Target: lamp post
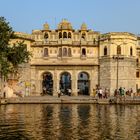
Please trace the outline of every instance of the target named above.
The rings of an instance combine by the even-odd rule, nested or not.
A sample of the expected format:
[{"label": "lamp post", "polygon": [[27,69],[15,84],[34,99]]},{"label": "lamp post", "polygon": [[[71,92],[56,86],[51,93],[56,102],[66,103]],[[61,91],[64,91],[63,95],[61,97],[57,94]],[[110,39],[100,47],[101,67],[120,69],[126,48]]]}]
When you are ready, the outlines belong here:
[{"label": "lamp post", "polygon": [[119,45],[115,43],[111,43],[111,44],[115,44],[117,47],[117,51],[116,55],[113,55],[113,59],[115,59],[117,63],[116,68],[116,89],[118,90],[119,76],[119,60],[123,60],[124,58],[122,54],[121,53],[121,45],[125,45],[126,43],[119,44]]},{"label": "lamp post", "polygon": [[119,60],[125,59],[120,55],[118,54],[116,55],[114,55],[113,58],[114,59],[117,61],[117,65],[116,74],[116,89],[118,90],[119,76]]}]

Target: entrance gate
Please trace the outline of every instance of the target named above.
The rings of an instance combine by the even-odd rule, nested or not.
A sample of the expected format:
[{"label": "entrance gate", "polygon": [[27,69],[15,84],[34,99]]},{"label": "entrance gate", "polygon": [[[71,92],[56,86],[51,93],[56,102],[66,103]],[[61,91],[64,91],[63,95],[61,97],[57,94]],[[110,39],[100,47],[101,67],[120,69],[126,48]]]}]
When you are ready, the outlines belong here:
[{"label": "entrance gate", "polygon": [[82,72],[78,74],[78,95],[89,95],[89,75],[87,73],[83,72]]},{"label": "entrance gate", "polygon": [[53,78],[51,73],[49,72],[47,72],[43,74],[42,88],[43,94],[44,95],[48,95],[46,94],[51,95],[53,94]]},{"label": "entrance gate", "polygon": [[71,89],[71,75],[67,72],[65,72],[61,74],[60,81],[60,90],[63,94],[68,95],[72,94],[70,93]]}]

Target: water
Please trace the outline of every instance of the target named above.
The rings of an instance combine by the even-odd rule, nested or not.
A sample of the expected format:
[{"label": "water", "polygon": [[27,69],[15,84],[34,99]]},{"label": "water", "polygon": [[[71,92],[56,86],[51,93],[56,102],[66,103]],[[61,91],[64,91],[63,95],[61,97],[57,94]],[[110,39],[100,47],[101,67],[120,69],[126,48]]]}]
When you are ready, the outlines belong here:
[{"label": "water", "polygon": [[140,105],[103,105],[81,104],[61,104],[63,105],[57,104],[27,104],[23,105],[0,105],[0,140],[140,140]]}]

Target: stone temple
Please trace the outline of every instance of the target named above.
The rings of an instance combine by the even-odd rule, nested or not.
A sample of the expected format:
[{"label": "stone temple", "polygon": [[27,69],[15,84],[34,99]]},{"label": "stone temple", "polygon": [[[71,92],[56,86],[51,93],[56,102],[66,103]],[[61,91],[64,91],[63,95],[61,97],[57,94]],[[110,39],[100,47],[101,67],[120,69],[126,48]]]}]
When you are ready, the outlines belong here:
[{"label": "stone temple", "polygon": [[140,87],[139,69],[140,45],[140,37],[134,34],[126,32],[111,32],[103,34],[99,32],[89,29],[85,23],[81,25],[80,29],[75,30],[70,22],[64,19],[58,24],[58,28],[52,31],[47,23],[44,24],[42,29],[38,30],[33,30],[31,34],[16,32],[19,38],[11,40],[11,43],[24,40],[24,42],[27,46],[27,49],[33,54],[29,63],[24,64],[19,68],[20,76],[18,84],[22,87],[22,91],[30,96],[39,95],[43,92],[44,88],[46,90],[46,94],[54,96],[58,96],[58,91],[60,91],[67,95],[69,89],[72,96],[85,95],[93,96],[93,90],[97,87],[106,88],[110,91],[110,95],[112,95],[115,89],[121,87],[125,87],[126,90],[132,88],[135,93]]}]

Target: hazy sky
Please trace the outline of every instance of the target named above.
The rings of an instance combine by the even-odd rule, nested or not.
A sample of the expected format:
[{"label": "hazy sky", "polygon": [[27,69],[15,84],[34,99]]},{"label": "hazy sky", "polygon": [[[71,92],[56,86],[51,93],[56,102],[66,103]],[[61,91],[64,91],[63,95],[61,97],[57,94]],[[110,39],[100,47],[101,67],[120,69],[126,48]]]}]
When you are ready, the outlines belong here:
[{"label": "hazy sky", "polygon": [[121,31],[131,32],[136,34],[140,34],[140,0],[0,0],[0,16],[4,16],[13,28],[16,31],[20,31],[30,33],[34,29],[42,29],[42,27],[45,22],[49,23],[51,28],[53,29],[57,28],[57,25],[64,17],[72,23],[73,28],[78,29],[84,21],[87,25],[89,29],[93,29],[94,30],[99,31],[102,33],[110,32]]}]

